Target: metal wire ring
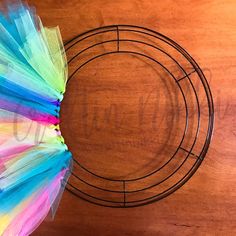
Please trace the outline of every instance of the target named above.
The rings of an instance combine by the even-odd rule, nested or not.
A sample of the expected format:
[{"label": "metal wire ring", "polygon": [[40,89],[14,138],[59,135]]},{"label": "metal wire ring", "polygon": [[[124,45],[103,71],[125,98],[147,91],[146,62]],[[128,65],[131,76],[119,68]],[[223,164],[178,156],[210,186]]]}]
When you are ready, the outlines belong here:
[{"label": "metal wire ring", "polygon": [[[142,27],[130,25],[112,25],[94,29],[81,34],[65,43],[65,47],[67,52],[71,49],[85,40],[89,40],[95,37],[108,33],[114,35],[114,38],[89,45],[81,50],[70,58],[68,62],[69,65],[76,60],[79,60],[82,54],[101,45],[110,44],[114,43],[114,48],[110,51],[96,55],[88,59],[76,68],[70,75],[68,82],[77,74],[79,70],[89,63],[104,56],[114,54],[133,54],[148,58],[163,68],[175,82],[181,92],[185,106],[186,118],[184,132],[181,141],[173,155],[170,159],[159,168],[143,176],[137,178],[127,179],[112,179],[97,174],[85,167],[76,159],[73,160],[76,166],[94,177],[104,181],[120,183],[121,189],[114,190],[107,188],[97,186],[79,176],[79,172],[72,172],[72,176],[79,183],[86,185],[90,188],[109,193],[116,194],[120,196],[119,200],[103,198],[91,194],[83,190],[77,185],[69,180],[68,184],[66,188],[75,195],[87,201],[98,205],[112,207],[134,207],[148,204],[161,199],[167,196],[175,191],[188,181],[196,171],[202,162],[206,154],[210,144],[213,130],[214,118],[214,108],[212,95],[207,81],[201,69],[192,57],[180,46],[176,42],[161,34],[152,30]],[[180,84],[185,80],[188,80],[197,104],[197,117],[198,117],[194,140],[190,149],[187,150],[181,146],[186,136],[189,118],[189,112],[185,94]],[[203,119],[201,115],[201,106],[196,89],[190,77],[192,74],[196,74],[201,82],[202,87],[205,92],[208,108],[208,126],[204,144],[199,154],[193,153],[192,151],[196,143],[199,136],[201,119]],[[136,51],[122,50],[122,43],[134,43],[147,46],[162,53],[175,63],[182,72],[183,76],[177,79],[164,65],[154,58],[148,55]],[[186,156],[178,167],[167,177],[148,186],[132,190],[127,190],[127,184],[139,181],[154,175],[160,171],[169,164],[180,150],[186,152]],[[195,156],[196,160],[187,173],[178,181],[166,190],[149,197],[129,201],[129,195],[134,194],[155,188],[159,185],[171,178],[181,169],[190,156]],[[122,38],[122,34],[128,32],[152,38],[159,41],[175,50],[179,53],[188,61],[192,68],[188,73],[179,62],[169,52],[155,44],[150,43],[143,40],[131,38]]]}]

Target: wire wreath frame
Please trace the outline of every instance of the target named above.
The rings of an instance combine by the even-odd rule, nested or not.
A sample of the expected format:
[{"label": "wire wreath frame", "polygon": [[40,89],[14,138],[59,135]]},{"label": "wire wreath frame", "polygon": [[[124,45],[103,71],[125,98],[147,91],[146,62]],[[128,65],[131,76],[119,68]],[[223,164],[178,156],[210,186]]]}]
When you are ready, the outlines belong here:
[{"label": "wire wreath frame", "polygon": [[[210,144],[213,131],[214,117],[214,108],[212,95],[207,81],[201,69],[193,58],[179,45],[174,41],[167,37],[155,31],[142,27],[131,25],[113,25],[109,26],[101,27],[86,32],[79,35],[64,44],[67,54],[71,50],[85,41],[89,44],[82,47],[68,59],[69,70],[72,62],[81,61],[74,70],[70,73],[68,83],[72,80],[79,71],[86,65],[94,61],[107,55],[125,54],[140,56],[148,59],[155,63],[169,74],[174,81],[182,96],[185,107],[185,126],[181,141],[177,147],[175,153],[160,167],[143,176],[127,179],[117,179],[101,176],[82,165],[78,159],[74,158],[74,166],[76,167],[72,172],[73,181],[69,179],[66,189],[80,198],[89,202],[102,206],[120,208],[134,207],[148,204],[164,198],[177,190],[189,180],[200,166],[208,150]],[[183,88],[182,83],[188,83],[194,98],[196,107],[195,116],[197,117],[193,140],[189,148],[183,147],[183,142],[188,136],[188,126],[191,120],[188,97]],[[178,77],[171,72],[167,67],[154,56],[135,50],[127,49],[126,44],[138,45],[144,46],[163,55],[173,62],[176,66],[182,72],[182,76]],[[183,157],[182,161],[167,177],[160,179],[154,177],[165,168],[175,159],[180,151]],[[202,88],[201,96],[204,96],[207,108],[207,115],[203,116],[201,112],[202,108],[201,99],[198,90],[191,79],[192,74],[196,76]],[[105,46],[110,45],[109,49],[102,52],[98,52],[90,57],[85,57],[87,60],[82,60],[84,54],[100,46]],[[80,175],[81,172],[85,172],[99,182],[104,182],[103,186],[92,183]],[[188,160],[194,157],[194,160],[188,170],[181,174],[181,178],[174,177],[179,174]],[[199,137],[204,132],[204,141],[197,153],[193,151]],[[184,67],[171,52],[174,52],[181,56],[189,65],[187,71]],[[172,178],[177,180],[169,186],[165,189],[157,187],[164,184]],[[151,178],[151,183],[146,186],[141,182]],[[207,123],[207,127],[202,133],[201,125],[203,122]],[[120,187],[116,189],[108,187],[113,184]],[[95,191],[86,191],[86,188]],[[148,192],[148,196],[144,194],[144,192]],[[130,187],[133,183],[135,187]],[[104,37],[109,34],[109,37]]]}]

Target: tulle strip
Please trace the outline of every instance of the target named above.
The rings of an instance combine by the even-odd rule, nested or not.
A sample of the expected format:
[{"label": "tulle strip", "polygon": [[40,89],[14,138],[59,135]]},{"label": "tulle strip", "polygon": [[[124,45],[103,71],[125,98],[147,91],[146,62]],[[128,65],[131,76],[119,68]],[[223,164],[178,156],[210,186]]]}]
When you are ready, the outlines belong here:
[{"label": "tulle strip", "polygon": [[0,235],[9,236],[25,236],[31,234],[45,218],[50,213],[55,214],[60,199],[71,171],[72,161],[72,155],[68,150],[60,131],[60,121],[59,112],[66,88],[67,76],[67,63],[64,48],[58,27],[52,28],[45,28],[36,13],[35,9],[18,0],[7,1],[7,12],[0,12],[0,134]]}]

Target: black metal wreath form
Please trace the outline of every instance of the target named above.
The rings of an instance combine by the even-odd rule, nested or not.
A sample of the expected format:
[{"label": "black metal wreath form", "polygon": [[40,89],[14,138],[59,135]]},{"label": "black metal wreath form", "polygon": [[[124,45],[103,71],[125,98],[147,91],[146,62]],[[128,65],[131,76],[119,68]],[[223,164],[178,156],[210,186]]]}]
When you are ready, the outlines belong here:
[{"label": "black metal wreath form", "polygon": [[[211,140],[213,130],[214,114],[213,98],[207,81],[201,69],[192,57],[180,46],[176,42],[161,34],[152,30],[142,27],[130,25],[112,25],[110,26],[100,27],[81,34],[77,36],[65,44],[66,51],[68,52],[76,46],[86,40],[93,42],[95,37],[100,37],[96,42],[81,49],[69,59],[68,63],[70,69],[70,64],[76,60],[80,59],[82,55],[90,50],[102,45],[112,44],[114,46],[109,51],[103,52],[88,58],[71,73],[68,81],[70,81],[82,67],[91,62],[106,55],[115,54],[132,54],[148,58],[163,68],[174,80],[182,94],[185,106],[186,118],[185,129],[180,143],[176,150],[175,154],[163,165],[159,168],[144,176],[138,178],[128,179],[113,179],[100,176],[83,166],[78,160],[74,159],[74,164],[76,168],[72,173],[72,177],[76,179],[76,184],[69,181],[66,188],[75,195],[89,202],[103,206],[114,207],[122,207],[124,208],[145,205],[161,199],[169,195],[175,191],[188,181],[196,171],[201,164],[208,150]],[[197,109],[197,125],[194,140],[189,150],[181,146],[186,136],[189,119],[189,110],[187,98],[181,86],[182,81],[187,81],[191,88],[195,97]],[[199,153],[193,153],[193,149],[199,136],[201,121],[201,106],[196,89],[190,78],[192,74],[196,75],[200,81],[201,85],[203,89],[208,111],[207,122],[208,126],[205,137],[205,141]],[[163,54],[175,63],[178,68],[182,71],[183,75],[178,78],[159,61],[153,57],[140,52],[124,49],[123,44],[133,44],[144,45]],[[138,182],[154,176],[172,161],[176,154],[181,150],[187,154],[178,168],[165,178],[159,181],[155,181],[152,185],[138,188]],[[161,192],[157,191],[157,187],[175,175],[181,168],[190,156],[195,156],[195,161],[189,170],[174,184]],[[178,60],[178,58],[174,58],[165,47],[160,47],[158,42],[177,52],[182,55],[191,66],[190,72],[186,71]],[[102,181],[106,182],[106,187],[96,186],[80,176],[80,170],[84,171],[88,174]],[[105,193],[102,198],[100,195],[90,194],[80,187],[80,183],[94,190]],[[112,183],[121,184],[117,190],[107,188],[108,183]],[[136,182],[136,189],[129,190],[128,185]],[[152,194],[151,196],[146,197],[141,193],[151,190]],[[102,36],[110,32],[110,38],[104,41]],[[140,197],[137,199],[133,200],[128,197],[133,194]],[[132,38],[127,37],[127,33],[134,33]],[[152,41],[144,41],[148,37]],[[140,37],[135,38],[135,35]]]}]

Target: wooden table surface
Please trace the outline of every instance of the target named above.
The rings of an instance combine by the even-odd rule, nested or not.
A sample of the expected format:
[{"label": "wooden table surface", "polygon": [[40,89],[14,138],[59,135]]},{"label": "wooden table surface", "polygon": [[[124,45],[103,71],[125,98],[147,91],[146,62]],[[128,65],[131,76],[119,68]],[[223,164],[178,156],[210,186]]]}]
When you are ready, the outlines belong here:
[{"label": "wooden table surface", "polygon": [[[30,0],[29,3],[36,6],[37,11],[46,27],[59,25],[64,42],[87,30],[105,25],[122,24],[140,25],[157,31],[173,39],[186,49],[196,60],[202,68],[209,82],[214,97],[215,113],[215,122],[213,138],[205,160],[192,178],[180,189],[166,198],[153,204],[135,208],[121,209],[105,208],[88,203],[65,191],[56,215],[54,221],[44,221],[32,235],[56,236],[63,235],[97,236],[170,235],[236,235],[236,151],[235,147],[236,125],[235,117],[236,107],[236,85],[235,81],[236,73],[236,0],[201,0],[197,1],[189,0],[168,0],[164,1],[154,0],[118,0],[114,1],[104,0],[46,0],[42,1]],[[65,129],[65,124],[71,121],[70,114],[76,124],[76,117],[71,114],[72,110],[81,119],[80,113],[81,103],[76,106],[76,97],[82,92],[78,86],[74,87],[78,82],[79,86],[86,86],[91,89],[97,86],[106,89],[110,81],[103,79],[99,85],[93,77],[89,83],[86,79],[86,71],[79,81],[71,84],[66,95],[65,104],[62,110],[62,129],[68,145],[72,147],[74,156],[81,154],[86,159],[86,153],[89,161],[99,157],[104,157],[108,162],[111,154],[130,156],[137,154],[137,150],[124,146],[121,154],[119,148],[112,147],[107,148],[112,123],[101,130],[95,130],[92,137],[84,137],[81,133],[83,129],[80,124],[72,126],[75,132],[71,135],[71,130]],[[85,143],[90,144],[100,140],[104,143],[101,149],[86,149]],[[138,90],[141,86],[147,92],[152,87],[141,85],[146,81],[136,80],[139,86],[132,88]],[[93,99],[87,101],[90,108],[99,100]],[[113,71],[105,71],[111,74],[120,73],[118,69],[113,67]],[[126,81],[124,76],[123,81],[128,89],[132,82]],[[98,73],[90,66],[91,71],[88,72],[87,77],[93,73]],[[128,76],[128,69],[126,65],[124,74]],[[117,88],[122,98],[122,88]],[[122,99],[115,97],[116,101],[122,103]],[[97,95],[101,100],[105,93]],[[135,98],[131,96],[129,101],[134,102]],[[87,138],[87,142],[81,142],[82,138]],[[129,75],[136,78],[138,73]],[[130,135],[121,131],[121,135]],[[149,85],[153,82],[151,77]],[[103,74],[98,74],[99,79]],[[104,105],[105,101],[98,104]],[[132,124],[127,123],[126,127]]]}]

